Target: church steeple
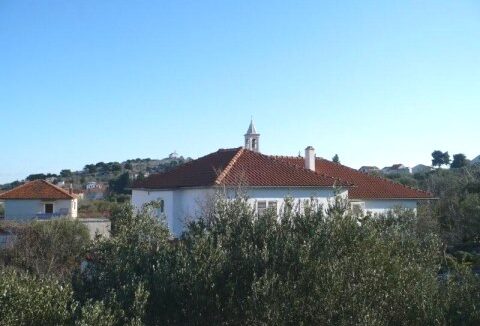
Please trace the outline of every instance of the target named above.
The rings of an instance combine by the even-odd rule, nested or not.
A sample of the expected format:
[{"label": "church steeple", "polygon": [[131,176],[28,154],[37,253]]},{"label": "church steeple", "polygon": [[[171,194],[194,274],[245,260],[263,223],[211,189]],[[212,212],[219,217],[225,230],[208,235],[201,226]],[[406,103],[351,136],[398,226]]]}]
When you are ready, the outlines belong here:
[{"label": "church steeple", "polygon": [[252,118],[248,129],[245,135],[244,134],[245,140],[245,144],[244,148],[255,152],[259,152],[259,142],[260,134],[258,134],[256,130],[254,125],[253,118]]}]

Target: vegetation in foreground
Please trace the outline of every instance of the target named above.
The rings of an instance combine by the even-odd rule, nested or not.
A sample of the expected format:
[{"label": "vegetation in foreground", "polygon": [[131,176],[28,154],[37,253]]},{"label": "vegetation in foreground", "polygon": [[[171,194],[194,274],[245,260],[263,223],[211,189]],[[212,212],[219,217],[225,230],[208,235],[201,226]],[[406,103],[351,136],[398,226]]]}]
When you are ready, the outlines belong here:
[{"label": "vegetation in foreground", "polygon": [[[280,220],[271,212],[258,217],[242,198],[232,202],[218,200],[214,208],[190,226],[181,239],[172,241],[165,226],[150,216],[148,209],[136,215],[127,205],[114,214],[113,236],[109,239],[98,239],[92,243],[80,240],[76,245],[83,248],[88,261],[79,269],[81,257],[74,255],[78,265],[64,259],[65,267],[47,271],[34,268],[28,263],[11,258],[0,272],[0,325],[29,325],[38,323],[52,325],[111,325],[258,324],[413,325],[422,324],[445,325],[475,325],[480,323],[480,281],[469,269],[446,257],[441,239],[432,229],[432,221],[425,217],[415,218],[408,212],[398,212],[386,218],[359,220],[346,212],[340,204],[330,208],[326,214],[312,202],[302,214],[288,204]],[[12,257],[18,248],[11,248],[3,257]],[[54,250],[62,245],[47,245],[45,251]],[[46,253],[39,253],[47,261],[51,256]],[[47,225],[42,232],[50,232]]]}]

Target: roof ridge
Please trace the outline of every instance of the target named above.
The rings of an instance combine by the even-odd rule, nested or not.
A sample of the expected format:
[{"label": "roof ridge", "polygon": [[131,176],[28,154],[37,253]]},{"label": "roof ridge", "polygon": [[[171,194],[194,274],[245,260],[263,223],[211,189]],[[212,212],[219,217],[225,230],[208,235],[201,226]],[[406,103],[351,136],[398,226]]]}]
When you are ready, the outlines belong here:
[{"label": "roof ridge", "polygon": [[278,162],[284,165],[300,170],[322,177],[332,179],[335,181],[339,181],[340,182],[345,184],[343,185],[355,186],[355,185],[342,179],[333,177],[320,172],[310,170],[295,164],[290,163],[280,159],[283,158],[291,158],[298,159],[303,158],[300,156],[294,157],[296,156],[279,156],[267,155],[261,154],[276,162]]},{"label": "roof ridge", "polygon": [[74,195],[70,194],[69,192],[62,188],[47,181],[42,179],[41,181],[48,185],[48,186],[52,187],[57,190],[69,196],[73,199],[75,198]]},{"label": "roof ridge", "polygon": [[0,194],[1,198],[2,197],[11,193],[11,192],[18,191],[18,190],[28,186],[36,183],[40,183],[45,185],[67,196],[72,199],[73,199],[77,198],[64,189],[61,188],[45,180],[41,179],[36,179],[38,180],[34,180],[26,182],[14,188]]},{"label": "roof ridge", "polygon": [[235,154],[227,165],[223,170],[217,177],[214,181],[214,184],[220,184],[227,175],[240,156],[245,152],[245,149],[240,147],[236,149],[239,151]]}]

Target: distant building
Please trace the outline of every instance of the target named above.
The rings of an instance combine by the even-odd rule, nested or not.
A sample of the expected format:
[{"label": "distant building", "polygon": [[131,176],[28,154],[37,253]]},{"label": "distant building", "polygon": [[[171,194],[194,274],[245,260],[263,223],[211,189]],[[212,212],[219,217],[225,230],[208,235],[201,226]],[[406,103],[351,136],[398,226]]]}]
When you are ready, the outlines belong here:
[{"label": "distant building", "polygon": [[480,165],[480,155],[478,156],[472,160],[471,159],[471,164]]},{"label": "distant building", "polygon": [[103,187],[99,188],[87,189],[84,193],[84,198],[88,200],[102,200],[105,198],[107,190],[105,187]]},{"label": "distant building", "polygon": [[378,167],[374,166],[362,166],[359,170],[360,172],[367,173],[373,173],[380,172],[380,169]]},{"label": "distant building", "polygon": [[54,183],[56,179],[55,177],[49,177],[44,180],[50,183]]},{"label": "distant building", "polygon": [[92,181],[87,183],[85,188],[88,190],[94,189],[97,188],[98,184],[96,183],[98,182]]},{"label": "distant building", "polygon": [[418,164],[412,168],[412,172],[413,174],[424,173],[430,172],[432,169],[432,167],[430,166],[425,165],[421,164]]},{"label": "distant building", "polygon": [[402,164],[395,164],[389,167],[384,167],[381,171],[382,173],[386,175],[401,174],[410,174],[410,169]]},{"label": "distant building", "polygon": [[5,216],[5,220],[26,220],[38,218],[41,219],[49,219],[57,217],[64,217],[77,218],[77,199],[72,191],[67,191],[44,180],[36,180],[24,184],[5,192],[0,195],[0,200],[4,202]]}]

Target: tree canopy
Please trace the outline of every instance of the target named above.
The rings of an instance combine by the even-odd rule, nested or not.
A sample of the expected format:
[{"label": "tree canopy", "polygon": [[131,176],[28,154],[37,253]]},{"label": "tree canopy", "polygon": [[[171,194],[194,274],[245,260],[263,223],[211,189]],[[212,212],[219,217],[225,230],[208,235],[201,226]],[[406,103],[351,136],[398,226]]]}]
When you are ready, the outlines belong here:
[{"label": "tree canopy", "polygon": [[453,160],[450,166],[452,168],[461,168],[466,166],[467,164],[467,160],[465,155],[460,153],[461,154],[457,154],[453,155]]},{"label": "tree canopy", "polygon": [[439,150],[434,150],[436,151],[432,152],[432,166],[436,167],[440,167],[443,165],[449,165],[450,163],[450,156],[448,152],[443,152]]}]

